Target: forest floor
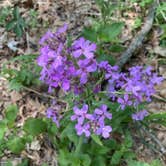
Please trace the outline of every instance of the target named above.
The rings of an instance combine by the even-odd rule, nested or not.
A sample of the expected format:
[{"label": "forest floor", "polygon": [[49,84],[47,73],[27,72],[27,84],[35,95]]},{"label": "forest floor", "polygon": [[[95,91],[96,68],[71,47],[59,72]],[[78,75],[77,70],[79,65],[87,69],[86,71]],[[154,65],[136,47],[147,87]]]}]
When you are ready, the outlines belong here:
[{"label": "forest floor", "polygon": [[[65,23],[69,25],[70,32],[72,36],[76,37],[85,25],[86,26],[91,25],[91,21],[90,17],[99,17],[99,10],[93,1],[86,0],[82,1],[76,0],[58,0],[60,1],[47,0],[43,1],[39,0],[34,1],[30,0],[25,0],[19,1],[15,0],[11,1],[4,0],[2,6],[2,7],[9,6],[13,7],[15,5],[19,6],[23,18],[28,19],[30,9],[34,9],[37,13],[35,26],[32,28],[27,30],[25,35],[21,39],[17,39],[13,33],[14,32],[7,32],[4,27],[0,27],[0,71],[3,65],[12,58],[24,54],[39,54],[39,49],[38,42],[41,36],[49,29],[55,29]],[[8,87],[8,82],[4,77],[0,76],[0,119],[3,119],[3,111],[8,105],[17,103],[19,110],[19,117],[17,120],[17,126],[21,127],[26,119],[33,117],[44,116],[49,103],[47,98],[43,98],[31,90],[24,90],[20,92],[14,91],[10,91]],[[129,66],[133,66],[136,64],[144,64],[153,66],[155,70],[166,79],[166,64],[160,63],[160,59],[166,59],[160,52],[156,53],[155,52],[159,42],[160,30],[153,26],[148,37],[141,47],[124,67],[126,70]],[[9,159],[16,164],[22,158],[29,158],[34,165],[39,165],[42,163],[50,163],[50,165],[55,165],[56,161],[56,151],[50,145],[47,138],[40,136],[30,144],[26,148],[20,156],[12,155],[9,151],[5,151],[5,156],[0,160],[4,161]],[[159,157],[166,166],[166,153],[158,152],[160,151],[155,152],[141,143],[136,135],[133,134],[135,141],[134,149],[139,159],[145,161],[150,161]],[[131,28],[134,23],[134,21],[137,16],[144,17],[146,16],[141,15],[141,10],[136,4],[135,11],[125,12],[128,16],[127,20],[119,15],[119,19],[123,20],[127,26],[125,27],[124,32],[121,36],[121,39],[126,47],[129,45],[136,32],[133,35]],[[165,81],[158,87],[156,87],[157,93],[152,102],[148,106],[148,112],[166,112],[166,81]],[[166,128],[157,125],[152,126],[155,132],[155,136],[162,146],[166,148]],[[150,136],[146,135],[147,140],[155,144],[153,139]],[[20,64],[9,64],[9,68],[18,67]],[[39,87],[34,90],[43,94]],[[116,57],[121,56],[116,53]],[[16,50],[12,48],[16,46]]]}]

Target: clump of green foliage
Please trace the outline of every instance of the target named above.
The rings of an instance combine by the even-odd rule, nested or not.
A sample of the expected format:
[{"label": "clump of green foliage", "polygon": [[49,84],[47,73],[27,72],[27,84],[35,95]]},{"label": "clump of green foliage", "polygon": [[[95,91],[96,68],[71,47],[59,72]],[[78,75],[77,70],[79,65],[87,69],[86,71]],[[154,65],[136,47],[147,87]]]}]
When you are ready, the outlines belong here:
[{"label": "clump of green foliage", "polygon": [[8,31],[12,30],[18,37],[21,37],[25,29],[26,25],[24,20],[20,14],[19,9],[18,7],[15,7],[13,11],[12,18],[7,24],[6,26],[6,30]]},{"label": "clump of green foliage", "polygon": [[[36,55],[21,55],[23,56],[19,56],[15,58],[14,58],[5,64],[4,64],[2,69],[1,74],[2,75],[9,81],[9,88],[12,90],[19,90],[23,88],[25,86],[27,87],[35,85],[39,85],[40,82],[38,78],[39,78],[39,76],[40,68],[36,65],[35,60],[35,58],[38,56]],[[20,67],[16,68],[8,68],[8,66],[11,62],[11,64],[17,63],[20,64]]]}]

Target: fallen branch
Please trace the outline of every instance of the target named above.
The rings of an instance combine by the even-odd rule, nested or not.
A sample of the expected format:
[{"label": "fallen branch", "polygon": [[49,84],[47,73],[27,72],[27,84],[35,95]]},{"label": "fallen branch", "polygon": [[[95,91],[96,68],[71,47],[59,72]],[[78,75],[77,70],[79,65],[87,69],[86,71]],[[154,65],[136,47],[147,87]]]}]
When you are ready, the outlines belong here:
[{"label": "fallen branch", "polygon": [[152,27],[155,13],[157,5],[156,1],[154,1],[154,2],[149,10],[149,13],[144,24],[144,25],[141,30],[137,35],[132,41],[128,48],[121,56],[116,64],[117,65],[121,68],[120,69],[122,68],[131,57],[136,49],[142,45],[143,40],[148,33]]}]

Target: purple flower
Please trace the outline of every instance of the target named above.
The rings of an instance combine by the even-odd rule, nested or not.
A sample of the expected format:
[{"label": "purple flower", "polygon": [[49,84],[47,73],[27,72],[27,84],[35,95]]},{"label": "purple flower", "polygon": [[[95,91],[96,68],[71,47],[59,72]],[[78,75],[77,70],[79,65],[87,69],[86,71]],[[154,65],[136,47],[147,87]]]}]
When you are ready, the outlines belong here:
[{"label": "purple flower", "polygon": [[100,116],[100,118],[105,119],[105,118],[110,119],[112,119],[112,114],[107,111],[107,105],[104,104],[102,105],[98,108],[97,107],[94,111],[95,114]]},{"label": "purple flower", "polygon": [[90,125],[91,124],[87,123],[83,125],[82,125],[78,123],[78,124],[75,125],[75,128],[77,132],[77,136],[78,134],[79,136],[83,134],[84,133],[86,137],[89,137],[91,133],[90,132]]},{"label": "purple flower", "polygon": [[130,95],[126,94],[125,93],[124,98],[120,98],[120,96],[117,101],[121,106],[121,109],[124,110],[126,106],[131,106],[132,105],[132,101],[129,100],[129,96]]},{"label": "purple flower", "polygon": [[82,108],[80,109],[76,106],[73,107],[74,113],[75,114],[71,116],[71,119],[72,121],[77,120],[79,125],[80,123],[82,125],[83,124],[85,119],[87,119],[92,120],[93,116],[92,115],[87,113],[88,111],[88,105],[84,104]]},{"label": "purple flower", "polygon": [[59,121],[60,117],[58,117],[58,115],[57,111],[51,108],[48,108],[46,114],[47,117],[52,119],[53,121],[57,126],[58,128],[60,126]]},{"label": "purple flower", "polygon": [[84,92],[82,91],[84,91],[82,86],[78,85],[75,85],[74,88],[74,93],[75,95],[79,95],[80,94]]},{"label": "purple flower", "polygon": [[96,44],[89,42],[91,41],[86,40],[82,37],[74,41],[73,46],[72,44],[73,48],[72,55],[76,58],[81,57],[79,56],[83,55],[87,58],[89,59],[94,57],[94,53],[96,50]]},{"label": "purple flower", "polygon": [[148,116],[148,112],[145,110],[141,110],[143,111],[140,111],[134,114],[132,114],[132,119],[138,121],[140,121],[144,119],[144,117]]},{"label": "purple flower", "polygon": [[69,25],[65,24],[57,30],[56,34],[58,35],[62,34],[66,32],[68,28],[68,26]]},{"label": "purple flower", "polygon": [[66,79],[64,79],[61,86],[63,87],[61,88],[65,91],[68,91],[70,88],[70,81]]},{"label": "purple flower", "polygon": [[44,36],[40,39],[39,44],[42,45],[49,39],[54,37],[53,33],[49,30],[48,30],[45,35],[42,35]]},{"label": "purple flower", "polygon": [[152,73],[152,69],[154,69],[150,66],[148,66],[144,71],[144,73],[150,76]]},{"label": "purple flower", "polygon": [[130,93],[130,92],[136,96],[138,96],[139,92],[140,90],[141,92],[141,85],[139,85],[139,82],[135,82],[132,80],[128,79],[128,82],[126,84],[125,91],[129,93]]},{"label": "purple flower", "polygon": [[96,94],[101,91],[101,84],[96,85],[93,89],[93,92]]},{"label": "purple flower", "polygon": [[91,59],[86,59],[82,60],[79,60],[78,63],[79,68],[76,72],[76,75],[80,77],[80,82],[81,84],[85,84],[88,80],[88,73],[91,73],[96,71],[97,69],[97,62],[95,60]]},{"label": "purple flower", "polygon": [[97,135],[101,135],[105,138],[109,138],[110,134],[111,130],[112,132],[112,127],[107,125],[105,126],[106,125],[102,125],[97,129],[96,133]]},{"label": "purple flower", "polygon": [[153,84],[157,84],[158,85],[159,84],[164,80],[163,77],[158,77],[157,74],[153,74],[152,79],[151,80]]}]

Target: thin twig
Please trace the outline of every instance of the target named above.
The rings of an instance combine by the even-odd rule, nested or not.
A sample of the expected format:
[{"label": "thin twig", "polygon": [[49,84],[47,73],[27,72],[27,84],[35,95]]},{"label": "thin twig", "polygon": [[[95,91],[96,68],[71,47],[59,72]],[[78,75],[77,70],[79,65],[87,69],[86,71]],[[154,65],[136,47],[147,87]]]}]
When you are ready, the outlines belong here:
[{"label": "thin twig", "polygon": [[24,86],[23,89],[28,90],[26,91],[32,92],[38,95],[43,97],[53,99],[51,100],[56,100],[57,102],[61,102],[65,103],[67,102],[61,99],[58,99],[57,97],[46,94],[41,93],[31,88],[27,87]]},{"label": "thin twig", "polygon": [[162,97],[155,94],[154,94],[151,96],[161,101],[166,103],[166,99]]},{"label": "thin twig", "polygon": [[158,143],[158,145],[160,148],[161,153],[165,154],[166,153],[166,149],[160,141],[155,135],[145,128],[143,127],[140,128],[145,132],[147,132],[145,133],[149,135],[147,136],[150,136],[153,140],[154,141],[155,141],[157,145]]},{"label": "thin twig", "polygon": [[30,53],[30,49],[29,38],[28,32],[26,32],[26,36],[27,48],[28,51],[26,52]]},{"label": "thin twig", "polygon": [[131,42],[131,43],[128,48],[121,56],[116,64],[120,67],[120,69],[122,68],[131,57],[137,48],[141,46],[143,41],[143,40],[148,33],[152,27],[155,13],[157,5],[156,1],[154,1],[154,2],[149,10],[149,13],[144,24],[144,25],[141,30],[137,35]]}]

